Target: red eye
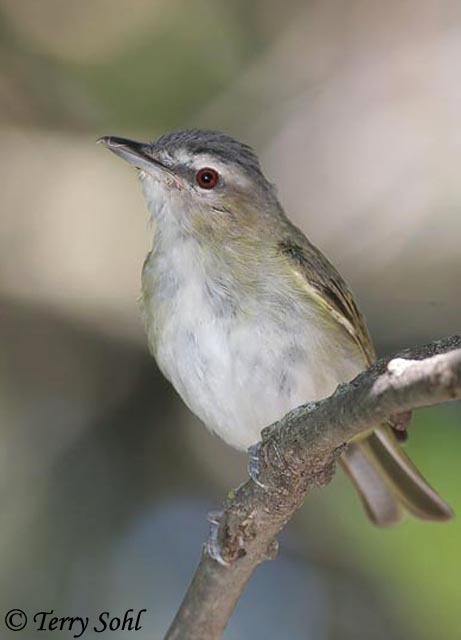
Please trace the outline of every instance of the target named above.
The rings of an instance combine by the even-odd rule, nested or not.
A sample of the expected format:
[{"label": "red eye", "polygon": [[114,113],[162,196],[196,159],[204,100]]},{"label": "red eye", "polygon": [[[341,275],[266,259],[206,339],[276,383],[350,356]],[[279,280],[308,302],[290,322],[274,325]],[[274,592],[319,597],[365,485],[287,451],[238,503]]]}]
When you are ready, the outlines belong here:
[{"label": "red eye", "polygon": [[203,168],[197,172],[196,177],[197,182],[200,187],[204,189],[210,189],[214,188],[217,184],[219,179],[219,175],[215,169],[209,168]]}]

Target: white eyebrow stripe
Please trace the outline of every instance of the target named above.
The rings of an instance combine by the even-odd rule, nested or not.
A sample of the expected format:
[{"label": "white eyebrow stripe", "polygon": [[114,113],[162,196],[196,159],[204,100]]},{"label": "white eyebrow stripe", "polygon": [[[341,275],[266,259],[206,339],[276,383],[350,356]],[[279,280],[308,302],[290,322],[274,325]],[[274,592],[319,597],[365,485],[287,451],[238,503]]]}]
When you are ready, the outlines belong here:
[{"label": "white eyebrow stripe", "polygon": [[198,169],[209,166],[218,170],[220,169],[225,170],[229,167],[213,155],[204,153],[191,155],[190,153],[183,149],[176,152],[174,156],[174,160],[179,163],[187,166],[193,169]]}]

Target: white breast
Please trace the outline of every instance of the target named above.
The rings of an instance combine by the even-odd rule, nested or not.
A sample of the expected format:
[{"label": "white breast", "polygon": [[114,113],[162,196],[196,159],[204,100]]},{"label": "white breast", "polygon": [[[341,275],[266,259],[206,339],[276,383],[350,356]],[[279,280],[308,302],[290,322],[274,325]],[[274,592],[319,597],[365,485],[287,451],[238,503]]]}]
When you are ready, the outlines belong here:
[{"label": "white breast", "polygon": [[318,400],[333,392],[338,383],[352,378],[362,368],[358,356],[355,361],[338,346],[337,356],[332,363],[326,353],[332,354],[332,348],[306,308],[296,307],[281,321],[277,320],[268,300],[255,301],[254,307],[244,311],[234,308],[217,287],[215,282],[211,283],[197,257],[197,249],[192,239],[171,245],[171,250],[152,255],[143,272],[144,308],[150,346],[160,368],[192,411],[213,431],[233,447],[245,449],[259,440],[261,429],[279,419],[291,409],[305,402]]}]

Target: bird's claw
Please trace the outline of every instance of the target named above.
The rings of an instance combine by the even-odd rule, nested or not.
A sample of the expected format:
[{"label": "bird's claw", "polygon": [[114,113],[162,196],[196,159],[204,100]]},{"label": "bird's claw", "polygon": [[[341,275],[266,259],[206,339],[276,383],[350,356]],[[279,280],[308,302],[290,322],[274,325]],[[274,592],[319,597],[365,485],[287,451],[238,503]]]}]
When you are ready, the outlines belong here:
[{"label": "bird's claw", "polygon": [[223,558],[221,551],[221,546],[219,540],[219,530],[221,519],[223,512],[221,511],[212,511],[208,513],[208,521],[210,524],[209,533],[206,545],[206,549],[209,556],[218,563],[223,566],[229,566],[230,563]]},{"label": "bird's claw", "polygon": [[249,459],[248,462],[248,473],[250,477],[260,488],[264,489],[267,487],[259,480],[260,466],[260,459],[261,441],[248,448]]}]

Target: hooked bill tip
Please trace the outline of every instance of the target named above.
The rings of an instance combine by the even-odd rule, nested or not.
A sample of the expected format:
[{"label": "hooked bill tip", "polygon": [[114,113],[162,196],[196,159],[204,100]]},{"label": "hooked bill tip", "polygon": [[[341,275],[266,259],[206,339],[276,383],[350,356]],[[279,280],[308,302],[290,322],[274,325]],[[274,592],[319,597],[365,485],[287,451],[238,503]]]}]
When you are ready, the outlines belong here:
[{"label": "hooked bill tip", "polygon": [[96,144],[102,144],[110,149],[114,149],[125,148],[133,150],[139,150],[143,144],[133,140],[116,136],[110,135],[112,136],[103,136],[96,140]]},{"label": "hooked bill tip", "polygon": [[102,136],[96,140],[96,144],[102,144],[108,147],[113,147],[118,145],[115,142],[116,139],[112,136]]}]

